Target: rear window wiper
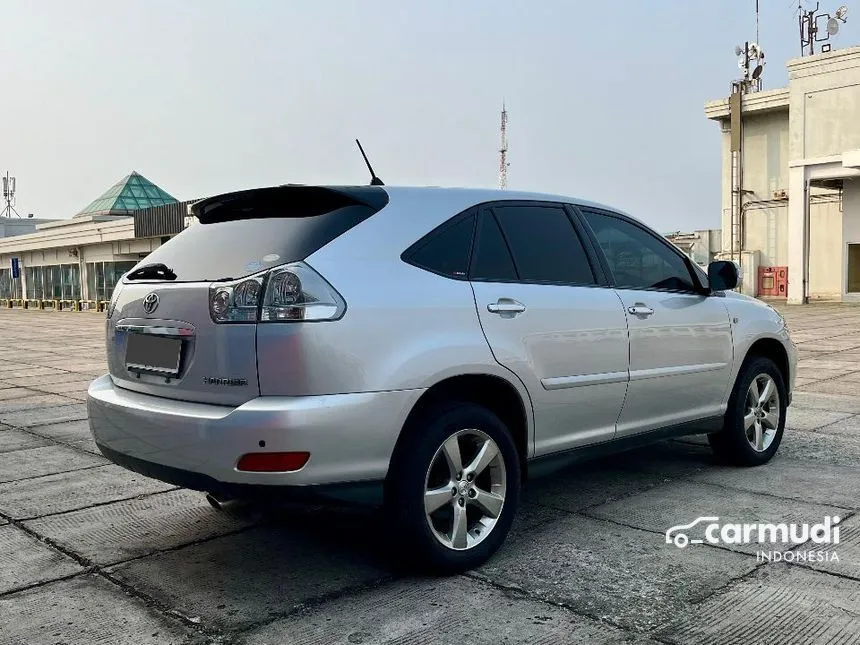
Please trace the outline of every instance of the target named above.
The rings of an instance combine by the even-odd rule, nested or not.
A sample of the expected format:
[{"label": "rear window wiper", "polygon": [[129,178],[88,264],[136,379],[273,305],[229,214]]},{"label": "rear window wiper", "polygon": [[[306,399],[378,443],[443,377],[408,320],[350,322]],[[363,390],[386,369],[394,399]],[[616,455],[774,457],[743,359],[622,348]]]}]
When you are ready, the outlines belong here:
[{"label": "rear window wiper", "polygon": [[171,280],[175,280],[177,277],[174,271],[162,263],[154,263],[145,265],[131,272],[126,279],[131,281],[136,280],[154,279]]}]

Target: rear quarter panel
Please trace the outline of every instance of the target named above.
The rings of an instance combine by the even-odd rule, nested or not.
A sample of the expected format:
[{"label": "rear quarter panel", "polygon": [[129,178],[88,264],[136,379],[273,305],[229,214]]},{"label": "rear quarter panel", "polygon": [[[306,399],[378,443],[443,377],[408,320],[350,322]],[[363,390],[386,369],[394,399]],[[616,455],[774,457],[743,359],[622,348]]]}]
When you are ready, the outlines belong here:
[{"label": "rear quarter panel", "polygon": [[420,192],[421,201],[394,191],[387,207],[310,256],[306,261],[344,297],[348,307],[339,321],[311,323],[265,323],[258,325],[258,363],[262,394],[320,394],[422,388],[458,373],[493,373],[509,380],[512,375],[495,361],[481,330],[469,282],[445,278],[407,264],[399,258],[403,251],[427,232],[475,203],[457,191]]},{"label": "rear quarter panel", "polygon": [[348,305],[342,319],[332,322],[258,324],[257,358],[261,394],[290,396],[416,389],[425,389],[447,378],[463,374],[487,374],[503,378],[517,389],[529,413],[529,425],[531,430],[531,407],[526,389],[516,376],[495,361],[481,329],[471,288],[468,282],[448,279],[406,264],[399,258],[402,252],[431,229],[474,204],[464,196],[439,192],[438,199],[406,200],[393,193],[387,207],[307,258],[307,262],[341,294]]}]

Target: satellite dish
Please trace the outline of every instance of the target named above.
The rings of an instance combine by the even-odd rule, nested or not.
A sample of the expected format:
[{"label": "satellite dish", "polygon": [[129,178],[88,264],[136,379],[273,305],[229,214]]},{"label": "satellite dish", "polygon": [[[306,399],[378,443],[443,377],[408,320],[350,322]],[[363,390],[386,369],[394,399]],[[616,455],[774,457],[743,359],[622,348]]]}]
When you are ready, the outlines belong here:
[{"label": "satellite dish", "polygon": [[839,30],[839,21],[835,18],[829,18],[827,24],[827,29],[828,33],[832,36],[837,34]]},{"label": "satellite dish", "polygon": [[750,57],[754,58],[758,58],[761,50],[757,43],[751,43],[749,46],[749,53]]},{"label": "satellite dish", "polygon": [[845,22],[845,17],[847,14],[847,8],[844,4],[838,8],[835,14],[836,18]]},{"label": "satellite dish", "polygon": [[756,66],[756,67],[752,73],[752,77],[754,80],[758,79],[761,75],[763,71],[763,64],[762,66],[761,64]]},{"label": "satellite dish", "polygon": [[744,54],[744,49],[738,45],[736,45],[734,50],[736,55],[736,56],[740,56]]}]

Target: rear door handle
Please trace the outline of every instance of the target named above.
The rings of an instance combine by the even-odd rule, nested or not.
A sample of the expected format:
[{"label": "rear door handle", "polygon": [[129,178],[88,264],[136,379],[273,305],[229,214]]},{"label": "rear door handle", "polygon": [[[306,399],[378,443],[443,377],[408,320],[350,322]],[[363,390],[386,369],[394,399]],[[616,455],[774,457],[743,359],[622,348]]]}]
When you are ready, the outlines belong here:
[{"label": "rear door handle", "polygon": [[634,304],[636,305],[628,307],[628,312],[633,315],[646,317],[652,315],[654,312],[654,310],[647,306],[641,303]]},{"label": "rear door handle", "polygon": [[523,304],[515,300],[507,298],[501,298],[495,303],[491,303],[487,305],[488,312],[504,315],[515,315],[519,313],[525,312],[526,308]]}]

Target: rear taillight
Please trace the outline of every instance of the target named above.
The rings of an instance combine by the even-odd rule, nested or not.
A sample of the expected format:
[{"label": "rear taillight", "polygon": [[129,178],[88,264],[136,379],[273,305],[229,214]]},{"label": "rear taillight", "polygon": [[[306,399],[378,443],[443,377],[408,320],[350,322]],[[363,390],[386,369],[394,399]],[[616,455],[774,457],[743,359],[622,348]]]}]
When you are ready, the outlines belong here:
[{"label": "rear taillight", "polygon": [[317,273],[301,261],[272,269],[256,275],[229,283],[217,283],[210,286],[209,297],[210,316],[215,323],[247,322],[306,321],[336,320],[341,317],[346,307],[342,297]]},{"label": "rear taillight", "polygon": [[107,308],[106,315],[107,319],[112,319],[116,306],[118,297],[120,292],[122,288],[122,284],[121,280],[117,282],[114,288]]}]

